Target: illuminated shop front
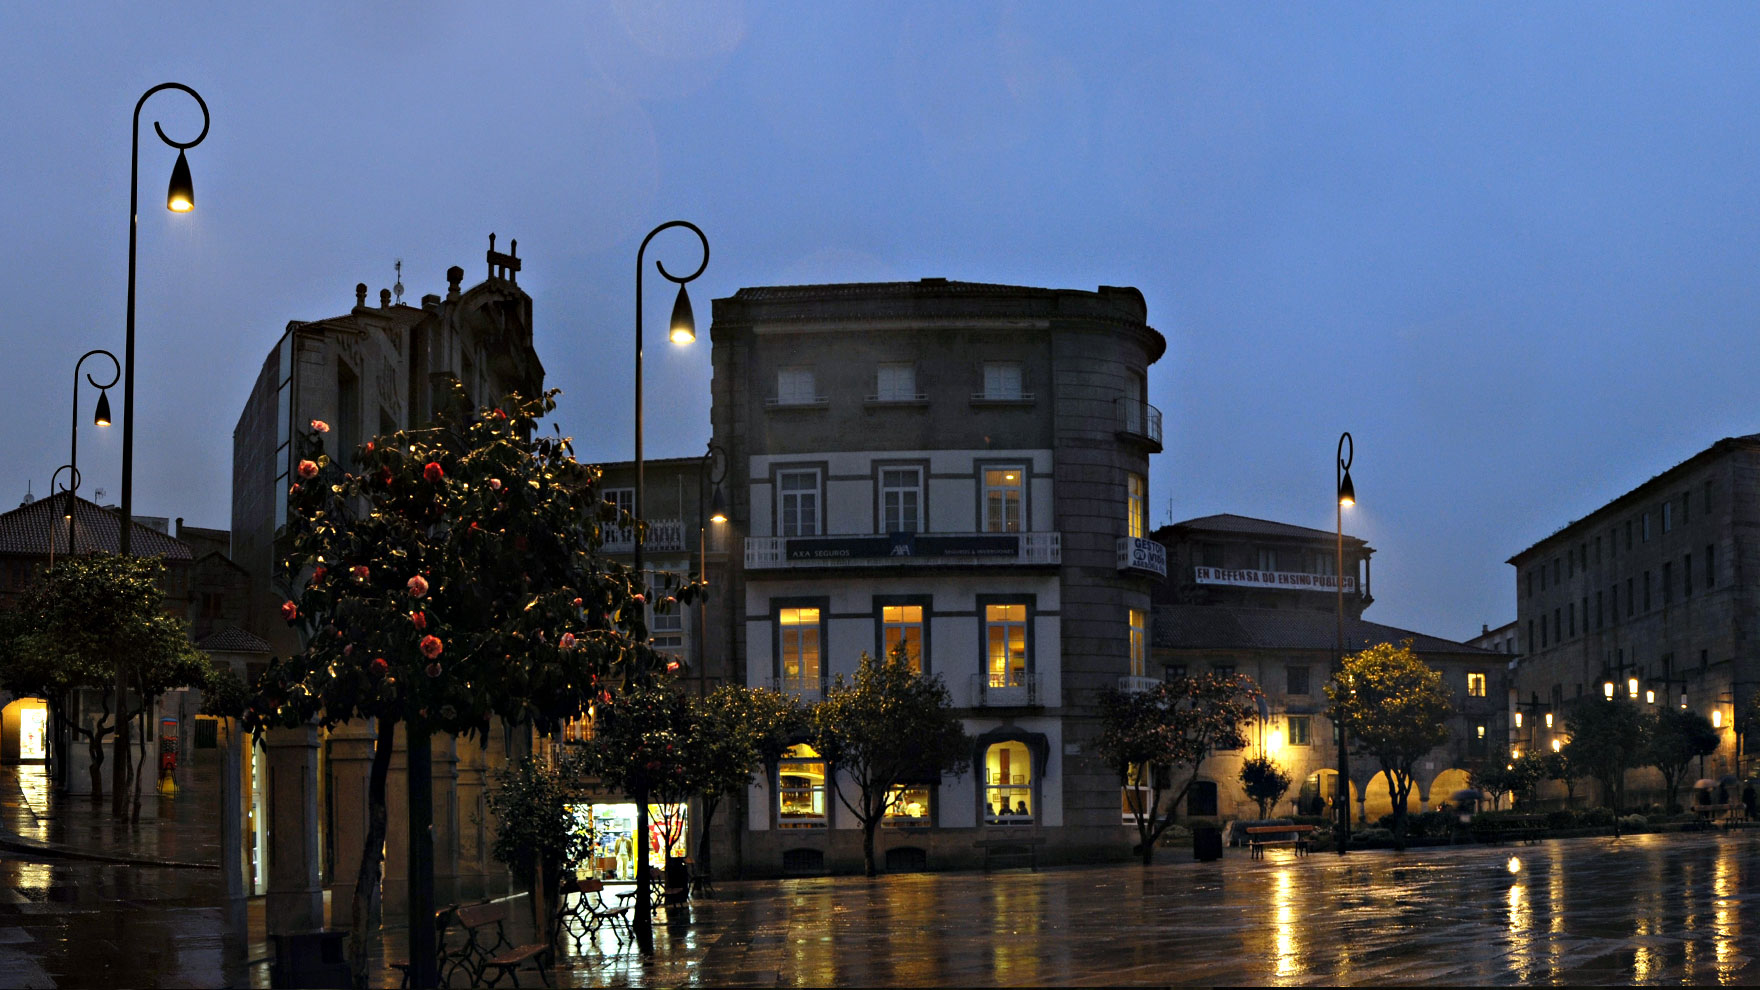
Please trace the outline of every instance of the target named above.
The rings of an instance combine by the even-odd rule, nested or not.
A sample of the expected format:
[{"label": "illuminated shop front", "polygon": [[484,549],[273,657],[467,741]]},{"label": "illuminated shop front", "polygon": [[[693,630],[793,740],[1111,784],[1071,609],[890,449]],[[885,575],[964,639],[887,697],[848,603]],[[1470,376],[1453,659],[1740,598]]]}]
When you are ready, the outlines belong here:
[{"label": "illuminated shop front", "polygon": [[[582,872],[601,880],[634,882],[637,854],[631,839],[636,833],[637,807],[635,803],[598,802],[571,806],[578,832],[590,838],[591,842]],[[688,806],[681,804],[650,804],[647,848],[650,867],[655,870],[664,869],[668,836],[672,836],[671,853],[676,858],[686,858],[688,846]]]}]

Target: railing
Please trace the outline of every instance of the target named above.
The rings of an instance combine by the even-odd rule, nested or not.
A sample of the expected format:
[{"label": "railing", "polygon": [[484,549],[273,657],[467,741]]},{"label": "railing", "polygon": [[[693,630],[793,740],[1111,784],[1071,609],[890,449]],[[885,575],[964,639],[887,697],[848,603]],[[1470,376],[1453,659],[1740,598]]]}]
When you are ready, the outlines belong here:
[{"label": "railing", "polygon": [[987,673],[973,675],[971,679],[972,708],[1016,707],[1034,707],[1042,705],[1040,694],[1040,678],[1038,674],[1015,672],[1006,678],[994,677]]},{"label": "railing", "polygon": [[1061,533],[1054,531],[1019,533],[964,533],[864,535],[798,537],[754,537],[744,540],[746,568],[751,569],[806,567],[868,567],[892,565],[969,566],[994,565],[1056,565],[1061,563]]},{"label": "railing", "polygon": [[1145,401],[1120,396],[1116,401],[1119,409],[1120,417],[1119,432],[1140,440],[1146,441],[1157,450],[1161,449],[1163,436],[1161,411]]},{"label": "railing", "polygon": [[1119,677],[1118,684],[1118,690],[1125,693],[1140,693],[1154,690],[1161,682],[1155,678],[1140,676],[1127,676]]},{"label": "railing", "polygon": [[804,702],[816,702],[822,700],[823,690],[821,680],[817,676],[802,678],[771,678],[768,686],[776,692],[793,696]]},{"label": "railing", "polygon": [[[681,552],[687,549],[683,519],[648,519],[647,537],[644,541],[644,550],[660,552]],[[606,553],[634,553],[634,528],[606,528],[602,551]]]},{"label": "railing", "polygon": [[764,403],[767,409],[797,409],[820,408],[828,406],[829,402],[828,396],[822,395],[817,395],[810,398],[773,396],[765,398]]},{"label": "railing", "polygon": [[1116,544],[1117,570],[1145,573],[1165,578],[1167,570],[1165,546],[1154,540],[1136,537],[1119,537]]}]

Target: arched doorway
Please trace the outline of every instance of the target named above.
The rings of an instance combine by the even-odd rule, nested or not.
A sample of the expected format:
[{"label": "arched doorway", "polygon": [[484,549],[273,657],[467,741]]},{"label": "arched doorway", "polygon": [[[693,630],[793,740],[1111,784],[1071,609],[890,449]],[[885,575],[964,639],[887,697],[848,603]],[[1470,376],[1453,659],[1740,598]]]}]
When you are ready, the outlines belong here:
[{"label": "arched doorway", "polygon": [[1427,807],[1432,810],[1436,810],[1446,803],[1453,807],[1451,796],[1458,791],[1470,787],[1470,779],[1467,771],[1455,767],[1440,772],[1431,782],[1425,793]]},{"label": "arched doorway", "polygon": [[1305,780],[1296,799],[1297,813],[1304,815],[1331,815],[1335,803],[1337,774],[1333,769],[1321,769],[1309,775]]},{"label": "arched doorway", "polygon": [[48,735],[48,713],[46,702],[37,698],[21,698],[6,705],[0,712],[0,761],[6,764],[41,763],[47,761],[49,740]]},{"label": "arched doorway", "polygon": [[1393,798],[1385,773],[1376,772],[1368,781],[1363,789],[1362,812],[1366,821],[1373,824],[1383,817],[1391,814],[1393,810]]}]

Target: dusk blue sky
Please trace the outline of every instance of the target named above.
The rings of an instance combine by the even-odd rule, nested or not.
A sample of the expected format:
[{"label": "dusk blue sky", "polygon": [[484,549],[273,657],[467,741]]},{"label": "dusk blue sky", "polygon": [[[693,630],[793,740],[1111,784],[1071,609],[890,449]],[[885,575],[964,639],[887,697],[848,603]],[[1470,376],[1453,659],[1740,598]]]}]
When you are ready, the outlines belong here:
[{"label": "dusk blue sky", "polygon": [[[1357,505],[1345,525],[1375,545],[1373,619],[1457,639],[1515,617],[1510,554],[1724,436],[1760,430],[1760,184],[1760,7],[1710,4],[789,4],[627,1],[610,3],[21,4],[0,5],[0,195],[5,341],[0,497],[10,506],[65,461],[73,361],[89,347],[123,348],[130,113],[141,91],[166,79],[190,83],[209,100],[213,130],[190,155],[199,206],[183,217],[161,208],[174,155],[151,134],[152,119],[183,140],[199,125],[193,105],[176,93],[155,96],[143,116],[135,511],[228,527],[232,431],[255,374],[286,323],[346,312],[356,281],[389,288],[400,256],[407,299],[443,290],[452,263],[480,281],[488,232],[518,240],[549,383],[564,390],[558,419],[586,460],[630,457],[634,253],[643,234],[663,220],[690,218],[712,239],[713,259],[691,292],[704,325],[713,299],[750,285],[937,277],[1041,286],[1137,285],[1170,349],[1151,374],[1150,399],[1166,413],[1166,451],[1152,460],[1153,523],[1227,511],[1331,529],[1334,443],[1342,429],[1355,433]],[[673,351],[659,332],[671,292],[650,276],[649,457],[699,454],[708,433],[708,343]],[[85,486],[119,497],[120,430],[81,429]],[[694,267],[698,249],[686,233],[649,248],[672,268]]]}]

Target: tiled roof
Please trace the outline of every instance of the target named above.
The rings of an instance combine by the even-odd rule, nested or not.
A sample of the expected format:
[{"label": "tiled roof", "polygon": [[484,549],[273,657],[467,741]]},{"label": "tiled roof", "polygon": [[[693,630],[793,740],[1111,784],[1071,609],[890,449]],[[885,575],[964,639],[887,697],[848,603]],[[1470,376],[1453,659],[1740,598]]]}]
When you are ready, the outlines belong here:
[{"label": "tiled roof", "polygon": [[[69,496],[57,493],[0,514],[0,553],[47,556],[53,539],[53,553],[68,553],[68,537],[65,510]],[[75,545],[79,553],[98,551],[114,553],[119,551],[118,513],[72,495],[75,508]],[[131,552],[143,556],[157,556],[172,560],[190,561],[193,553],[187,544],[155,529],[136,522],[132,524]]]},{"label": "tiled roof", "polygon": [[[1186,605],[1156,606],[1153,616],[1153,646],[1166,649],[1331,650],[1336,646],[1336,613],[1318,610]],[[1417,653],[1485,654],[1491,652],[1470,645],[1376,623],[1347,617],[1344,624],[1345,648],[1352,651],[1383,642],[1399,644],[1410,638]]]},{"label": "tiled roof", "polygon": [[[1336,532],[1227,513],[1223,513],[1186,520],[1164,528],[1186,528],[1205,531],[1237,533],[1264,536],[1285,537],[1309,540],[1324,538],[1330,540],[1336,539]],[[1363,542],[1360,538],[1345,534],[1345,541],[1359,544]]]},{"label": "tiled roof", "polygon": [[212,653],[254,653],[267,654],[272,652],[270,645],[265,641],[248,632],[236,627],[225,627],[212,633],[196,644],[198,649]]}]

